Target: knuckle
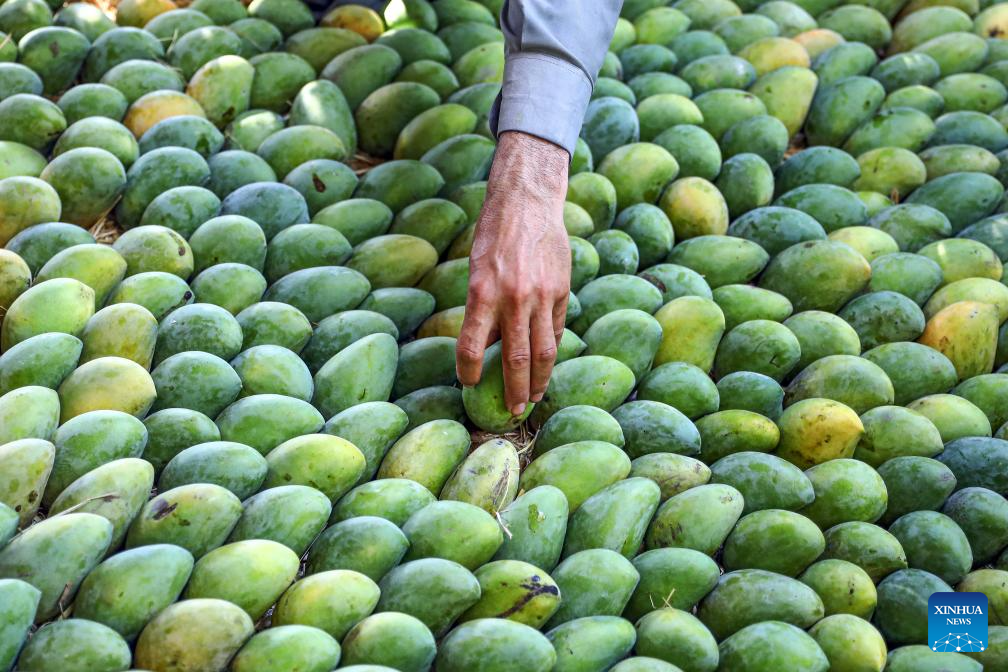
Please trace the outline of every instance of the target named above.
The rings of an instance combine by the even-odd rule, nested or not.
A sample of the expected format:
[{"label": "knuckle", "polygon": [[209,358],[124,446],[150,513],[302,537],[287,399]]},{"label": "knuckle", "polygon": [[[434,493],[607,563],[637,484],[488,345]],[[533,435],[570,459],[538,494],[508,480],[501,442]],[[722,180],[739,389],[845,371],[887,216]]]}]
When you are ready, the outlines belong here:
[{"label": "knuckle", "polygon": [[468,362],[474,362],[480,359],[479,349],[474,342],[467,340],[464,341],[460,339],[456,346],[457,356],[461,361]]},{"label": "knuckle", "polygon": [[537,350],[535,354],[535,361],[538,363],[550,363],[554,361],[557,353],[556,345],[552,344],[546,344]]},{"label": "knuckle", "polygon": [[528,351],[523,349],[516,349],[508,352],[505,359],[506,363],[512,368],[526,368],[530,363],[530,355]]}]

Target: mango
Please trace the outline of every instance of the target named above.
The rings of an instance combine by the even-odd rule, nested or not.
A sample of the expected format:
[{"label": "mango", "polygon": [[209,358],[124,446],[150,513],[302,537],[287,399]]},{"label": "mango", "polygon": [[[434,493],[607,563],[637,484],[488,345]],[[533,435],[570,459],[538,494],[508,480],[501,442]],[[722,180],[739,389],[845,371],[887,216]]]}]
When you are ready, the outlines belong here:
[{"label": "mango", "polygon": [[989,436],[991,431],[989,420],[981,409],[962,397],[946,394],[932,394],[909,403],[908,408],[925,416],[936,426],[944,444],[964,437]]},{"label": "mango", "polygon": [[546,634],[557,653],[557,662],[554,670],[566,670],[579,669],[585,665],[606,667],[616,660],[624,657],[633,646],[636,635],[632,625],[624,619],[614,616],[590,616],[573,620],[554,628]]},{"label": "mango", "polygon": [[502,439],[494,439],[483,444],[471,453],[447,482],[442,490],[440,497],[446,500],[456,500],[475,505],[492,514],[502,510],[513,501],[517,493],[519,470],[519,455],[512,443]]},{"label": "mango", "polygon": [[429,490],[415,481],[402,478],[386,478],[360,484],[339,501],[333,511],[333,520],[342,521],[357,517],[368,516],[385,518],[400,527],[412,514],[436,500]]},{"label": "mango", "polygon": [[[0,575],[7,579],[17,576],[36,587],[42,593],[35,614],[35,623],[44,622],[61,613],[75,594],[85,576],[98,564],[108,547],[112,537],[112,524],[102,517],[88,513],[68,513],[32,525],[0,551]],[[60,553],[51,553],[39,550],[51,547],[54,543],[59,547]]]},{"label": "mango", "polygon": [[403,613],[387,612],[374,614],[362,620],[350,630],[343,642],[342,661],[346,666],[366,669],[395,666],[391,669],[419,670],[429,668],[437,653],[434,639],[429,629],[418,619]]},{"label": "mango", "polygon": [[960,380],[992,371],[993,357],[996,346],[997,309],[993,306],[972,301],[962,301],[948,306],[936,313],[928,322],[920,339],[920,343],[932,347],[946,356],[954,365]]},{"label": "mango", "polygon": [[193,484],[181,486],[160,494],[145,505],[132,524],[127,535],[127,547],[132,548],[153,543],[173,543],[187,549],[197,558],[223,543],[241,514],[241,503],[233,494],[219,486],[208,484]]},{"label": "mango", "polygon": [[830,669],[829,660],[813,638],[794,625],[777,620],[751,624],[724,640],[719,647],[720,658],[719,669],[743,672],[757,672],[761,670],[782,669],[792,665],[796,668],[824,672]]},{"label": "mango", "polygon": [[262,491],[245,501],[241,515],[228,537],[229,542],[259,539],[275,541],[286,546],[300,556],[304,554],[310,544],[324,527],[332,509],[331,503],[323,493],[307,486],[290,485],[275,487]]},{"label": "mango", "polygon": [[808,398],[787,407],[778,422],[781,432],[781,438],[777,450],[778,455],[803,469],[839,457],[851,457],[864,432],[863,424],[851,408],[839,402],[826,399]]},{"label": "mango", "polygon": [[942,507],[942,512],[956,523],[962,530],[968,539],[974,563],[979,564],[992,560],[1005,544],[1005,501],[1003,497],[985,488],[967,487],[953,494]]},{"label": "mango", "polygon": [[28,672],[47,669],[55,663],[65,670],[122,669],[129,665],[132,657],[129,646],[116,632],[101,624],[79,618],[72,618],[51,623],[39,629],[23,649],[18,660],[18,669]]},{"label": "mango", "polygon": [[693,549],[712,556],[721,545],[742,513],[743,503],[741,494],[731,486],[710,484],[694,487],[666,500],[658,510],[644,540],[649,549],[670,547]]},{"label": "mango", "polygon": [[0,417],[5,422],[0,438],[4,443],[24,439],[36,439],[48,441],[52,438],[58,424],[59,408],[59,400],[48,387],[30,386],[15,389],[0,397]]},{"label": "mango", "polygon": [[714,376],[718,378],[742,370],[752,370],[780,381],[786,377],[798,363],[801,355],[799,342],[792,332],[785,326],[770,320],[759,319],[744,322],[733,329],[721,340],[714,363]]},{"label": "mango", "polygon": [[917,569],[905,569],[892,573],[878,585],[878,608],[873,619],[875,624],[891,645],[923,643],[927,641],[927,619],[921,618],[918,611],[916,617],[905,617],[901,618],[895,615],[904,609],[916,609],[918,605],[923,605],[933,592],[947,591],[950,587],[938,577],[925,571]]},{"label": "mango", "polygon": [[658,506],[661,492],[655,482],[645,478],[631,478],[609,486],[590,497],[574,512],[569,523],[564,546],[564,555],[569,556],[580,551],[592,548],[605,548],[619,552],[631,559],[640,547],[649,522]]},{"label": "mango", "polygon": [[422,621],[436,636],[447,632],[453,622],[467,609],[479,600],[480,590],[478,580],[462,566],[448,560],[437,558],[427,558],[406,563],[392,570],[381,581],[381,596],[375,609],[380,612],[397,611],[411,615]]},{"label": "mango", "polygon": [[806,627],[822,618],[824,609],[822,601],[812,589],[794,579],[760,569],[743,569],[724,574],[714,589],[701,604],[698,613],[700,619],[717,638],[723,639],[752,624],[767,620],[780,621],[801,627]]},{"label": "mango", "polygon": [[887,524],[909,512],[923,510],[938,510],[955,488],[956,484],[955,476],[949,468],[937,460],[918,456],[902,456],[891,459],[877,469],[885,482],[889,498],[887,509],[882,519],[883,523]]},{"label": "mango", "polygon": [[308,626],[292,625],[288,626],[278,626],[254,635],[240,650],[229,666],[237,672],[257,669],[264,664],[276,666],[281,670],[323,670],[337,664],[340,656],[340,645],[324,631]]},{"label": "mango", "polygon": [[859,521],[853,521],[836,525],[825,532],[827,545],[822,559],[836,559],[845,560],[861,567],[876,583],[895,571],[904,569],[908,566],[905,553],[897,538],[877,525]]},{"label": "mango", "polygon": [[868,620],[874,611],[877,599],[875,584],[866,572],[858,566],[844,560],[834,559],[825,559],[812,564],[797,579],[813,589],[823,601],[826,616],[837,614],[847,614]]},{"label": "mango", "polygon": [[378,471],[378,478],[410,478],[425,486],[433,493],[439,493],[455,469],[463,460],[468,451],[470,440],[468,432],[459,423],[449,420],[436,420],[419,426],[402,436],[388,451]]},{"label": "mango", "polygon": [[0,445],[0,454],[9,468],[0,480],[0,500],[17,514],[22,527],[29,526],[37,511],[53,465],[55,452],[53,445],[47,441],[39,439],[21,439]]},{"label": "mango", "polygon": [[451,672],[473,669],[474,664],[486,669],[507,669],[511,665],[519,665],[523,669],[538,672],[545,672],[552,669],[557,656],[550,642],[541,634],[529,626],[506,621],[500,622],[495,619],[478,619],[460,625],[444,639],[438,653],[436,663],[438,668]]},{"label": "mango", "polygon": [[326,529],[311,546],[306,572],[312,574],[336,569],[351,570],[363,574],[374,581],[378,581],[401,561],[409,546],[409,541],[398,527],[386,519],[373,516],[357,516],[342,521]]},{"label": "mango", "polygon": [[728,455],[714,462],[710,469],[712,482],[727,484],[737,489],[743,496],[744,504],[743,513],[774,509],[798,511],[813,502],[815,495],[812,481],[795,466],[775,456],[756,452],[745,451]]},{"label": "mango", "polygon": [[505,535],[504,542],[494,556],[494,560],[521,560],[550,571],[555,567],[560,557],[568,519],[568,504],[563,491],[551,485],[533,487],[520,496],[500,513],[500,519],[510,534]]},{"label": "mango", "polygon": [[547,627],[553,628],[578,618],[589,616],[613,616],[621,613],[639,580],[639,573],[628,560],[616,552],[605,549],[590,549],[571,555],[554,570],[553,577],[560,589],[563,600],[560,608],[547,623]]},{"label": "mango", "polygon": [[33,623],[35,613],[40,597],[40,590],[18,579],[1,579],[0,584],[0,594],[4,596],[3,621],[4,625],[0,631],[0,668],[7,670],[11,669]]},{"label": "mango", "polygon": [[[179,602],[164,609],[144,628],[136,645],[134,664],[157,669],[170,665],[183,669],[219,669],[224,667],[254,632],[252,621],[241,608],[223,600],[213,599],[192,599]],[[189,644],[176,643],[173,634],[180,630],[185,633],[183,640]]]}]

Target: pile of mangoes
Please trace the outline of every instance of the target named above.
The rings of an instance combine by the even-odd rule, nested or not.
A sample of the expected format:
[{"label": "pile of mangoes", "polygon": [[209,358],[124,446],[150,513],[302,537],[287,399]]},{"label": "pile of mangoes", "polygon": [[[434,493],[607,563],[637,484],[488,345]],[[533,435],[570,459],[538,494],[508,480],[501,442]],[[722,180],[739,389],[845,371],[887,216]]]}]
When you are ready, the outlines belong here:
[{"label": "pile of mangoes", "polygon": [[[382,15],[356,4],[316,13],[300,0],[122,0],[115,9],[61,0],[4,0],[0,14],[0,672],[350,672],[1008,672],[1008,654],[1008,204],[1008,5],[976,0],[626,0],[583,124],[563,213],[573,260],[568,318],[547,396],[518,419],[505,409],[500,345],[489,348],[480,385],[461,390],[454,365],[468,282],[468,256],[495,147],[486,119],[503,77],[502,0],[395,0]],[[955,589],[988,595],[990,635],[981,652],[933,653],[927,638],[927,597]]]}]

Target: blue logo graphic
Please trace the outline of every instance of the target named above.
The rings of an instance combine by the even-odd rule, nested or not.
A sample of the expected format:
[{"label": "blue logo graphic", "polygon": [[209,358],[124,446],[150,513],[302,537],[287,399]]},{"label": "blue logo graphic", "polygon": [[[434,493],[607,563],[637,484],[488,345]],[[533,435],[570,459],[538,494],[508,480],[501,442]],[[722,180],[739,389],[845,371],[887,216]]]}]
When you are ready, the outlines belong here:
[{"label": "blue logo graphic", "polygon": [[928,599],[928,643],[934,652],[977,652],[984,651],[988,643],[988,599],[985,594],[977,592],[935,592]]}]

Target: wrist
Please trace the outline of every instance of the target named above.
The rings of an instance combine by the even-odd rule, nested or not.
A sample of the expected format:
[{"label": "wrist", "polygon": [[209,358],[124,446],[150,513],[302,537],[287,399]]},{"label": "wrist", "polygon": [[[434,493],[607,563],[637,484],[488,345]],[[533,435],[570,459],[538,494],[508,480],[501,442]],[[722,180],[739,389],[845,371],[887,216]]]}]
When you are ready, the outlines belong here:
[{"label": "wrist", "polygon": [[490,188],[504,186],[509,191],[516,189],[522,190],[525,194],[549,200],[564,199],[566,194],[569,163],[570,157],[565,149],[551,142],[520,131],[510,131],[500,134],[489,183]]}]

